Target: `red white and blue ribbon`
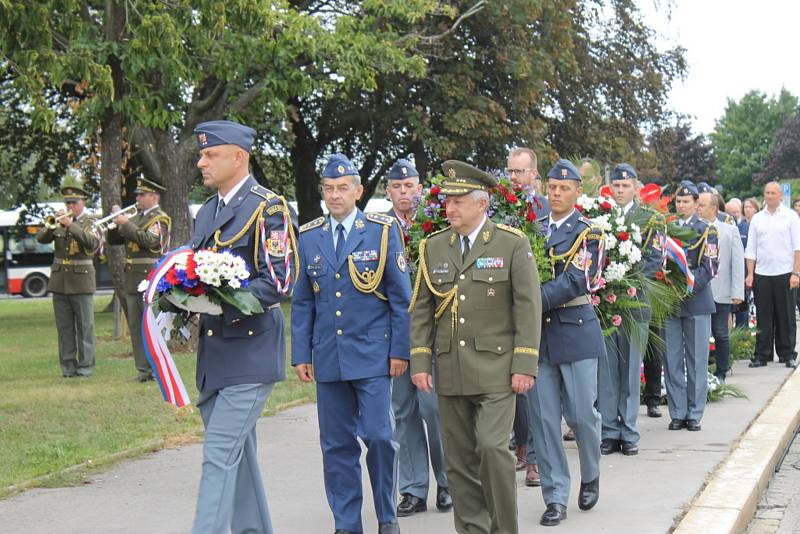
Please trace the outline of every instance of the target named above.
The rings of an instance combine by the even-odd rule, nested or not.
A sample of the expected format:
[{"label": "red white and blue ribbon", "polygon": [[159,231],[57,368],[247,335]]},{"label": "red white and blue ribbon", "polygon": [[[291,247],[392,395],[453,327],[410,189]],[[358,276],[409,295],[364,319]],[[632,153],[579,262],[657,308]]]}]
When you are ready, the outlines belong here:
[{"label": "red white and blue ribbon", "polygon": [[272,237],[267,235],[265,222],[263,219],[260,224],[260,230],[261,244],[267,268],[271,276],[275,283],[277,292],[284,295],[290,291],[292,278],[291,267],[292,264],[290,260],[291,256],[294,252],[290,247],[289,226],[291,223],[288,213],[283,213],[282,249],[284,253],[285,276],[283,280],[279,279],[275,271],[270,255],[268,240]]},{"label": "red white and blue ribbon", "polygon": [[684,250],[681,245],[672,238],[668,236],[666,236],[665,246],[666,256],[676,264],[684,274],[686,278],[688,293],[692,294],[695,278],[688,264],[688,259]]},{"label": "red white and blue ribbon", "polygon": [[166,274],[173,265],[180,262],[185,263],[185,258],[194,251],[189,247],[181,247],[169,253],[157,263],[153,270],[149,284],[144,294],[145,308],[142,323],[142,334],[146,356],[149,362],[166,401],[178,407],[182,407],[191,403],[184,384],[170,352],[162,331],[162,322],[156,317],[152,303],[158,295],[157,287],[159,282]]}]

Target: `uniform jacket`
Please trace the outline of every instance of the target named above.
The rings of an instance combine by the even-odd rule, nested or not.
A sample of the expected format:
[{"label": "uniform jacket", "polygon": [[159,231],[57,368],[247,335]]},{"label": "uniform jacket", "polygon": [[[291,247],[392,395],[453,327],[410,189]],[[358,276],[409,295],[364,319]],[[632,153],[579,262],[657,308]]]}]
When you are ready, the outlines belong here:
[{"label": "uniform jacket", "polygon": [[[660,271],[663,264],[664,250],[663,251],[664,236],[666,232],[666,223],[664,217],[660,213],[644,208],[638,203],[634,203],[626,215],[625,219],[627,224],[637,224],[640,228],[642,236],[642,242],[640,246],[642,254],[642,260],[640,265],[642,274],[648,278],[653,278],[656,272]],[[648,301],[644,298],[641,303],[647,305],[640,308],[631,310],[631,316],[642,322],[647,322],[651,321],[652,311]]]},{"label": "uniform jacket", "polygon": [[[409,360],[409,322],[408,307],[411,294],[410,282],[399,229],[393,218],[383,214],[364,214],[359,209],[341,253],[341,259],[337,260],[333,243],[332,226],[329,218],[321,217],[302,226],[300,233],[300,276],[292,303],[292,364],[313,363],[315,379],[321,382],[347,381],[388,375],[390,358]],[[370,276],[376,284],[373,291],[367,291]],[[381,246],[384,233],[387,240],[385,250]],[[382,263],[384,267],[379,279],[376,275]]]},{"label": "uniform jacket", "polygon": [[[229,250],[245,259],[250,273],[249,288],[265,309],[263,313],[246,316],[233,306],[222,304],[223,314],[218,316],[203,314],[201,318],[197,370],[197,387],[202,392],[211,392],[233,385],[251,383],[273,383],[285,379],[285,351],[284,318],[278,304],[291,296],[291,289],[284,293],[278,291],[275,280],[268,270],[263,248],[255,242],[256,225],[252,225],[239,239],[227,246],[220,246],[219,250]],[[284,216],[288,208],[280,197],[260,185],[250,176],[230,203],[225,206],[215,218],[217,207],[217,195],[212,196],[201,207],[197,215],[191,245],[193,249],[211,248],[216,244],[215,233],[219,231],[219,242],[228,241],[242,231],[253,214],[260,209],[264,212],[267,238],[280,242],[283,236]],[[290,261],[288,267],[283,257],[284,250],[277,250],[278,244],[270,248],[270,259],[278,280],[284,280],[287,267],[296,273],[295,263]],[[254,265],[257,248],[258,265]],[[289,215],[293,220],[294,214],[289,210]],[[293,274],[291,286],[297,275]]]},{"label": "uniform jacket", "polygon": [[94,263],[94,256],[100,244],[98,234],[91,228],[95,218],[84,211],[81,217],[73,221],[67,228],[59,225],[54,229],[42,228],[37,235],[37,242],[46,243],[55,242],[54,258],[48,288],[51,292],[63,294],[83,294],[94,293],[96,289],[96,277]]},{"label": "uniform jacket", "polygon": [[[487,219],[464,263],[458,234],[451,228],[433,234],[420,244],[420,262],[411,309],[412,374],[432,371],[432,354],[436,354],[436,390],[439,395],[470,395],[510,391],[511,374],[535,375],[538,361],[541,321],[541,306],[538,274],[528,238],[516,229],[494,223]],[[441,316],[435,320],[437,310],[441,310]]]},{"label": "uniform jacket", "polygon": [[139,283],[146,278],[149,272],[168,247],[168,243],[171,230],[171,218],[159,207],[155,207],[145,214],[141,211],[122,225],[109,230],[107,234],[108,243],[114,245],[125,245],[126,256],[125,279],[125,289],[128,294],[134,294],[139,293],[138,288]]},{"label": "uniform jacket", "polygon": [[715,225],[718,233],[719,251],[719,269],[715,278],[711,280],[712,294],[715,302],[722,304],[730,304],[732,299],[744,300],[744,250],[737,226],[718,222]]},{"label": "uniform jacket", "polygon": [[536,219],[549,216],[550,212],[550,206],[549,201],[546,196],[544,196],[538,193],[535,193],[535,201],[531,205],[533,209]]},{"label": "uniform jacket", "polygon": [[709,314],[715,313],[716,309],[711,289],[710,282],[717,270],[718,262],[718,241],[716,228],[704,223],[695,213],[686,224],[698,234],[698,238],[689,243],[683,243],[689,266],[695,278],[693,291],[690,297],[682,302],[679,316],[684,317]]},{"label": "uniform jacket", "polygon": [[[540,347],[542,358],[546,358],[553,364],[567,363],[586,359],[599,358],[604,354],[604,344],[601,326],[593,306],[589,304],[563,306],[577,298],[585,298],[589,293],[584,266],[588,265],[590,280],[596,273],[599,265],[598,250],[602,232],[595,227],[576,210],[549,236],[546,246],[556,256],[563,255],[572,249],[577,242],[581,241],[575,254],[554,263],[554,278],[541,285],[543,313],[542,341]],[[539,221],[547,225],[550,218],[545,218]],[[584,239],[586,244],[586,254],[582,253]]]}]

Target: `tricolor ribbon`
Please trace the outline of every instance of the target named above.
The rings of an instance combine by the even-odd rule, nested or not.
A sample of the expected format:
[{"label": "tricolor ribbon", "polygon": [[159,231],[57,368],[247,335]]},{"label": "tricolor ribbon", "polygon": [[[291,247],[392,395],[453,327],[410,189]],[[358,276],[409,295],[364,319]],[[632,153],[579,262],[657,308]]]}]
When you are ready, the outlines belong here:
[{"label": "tricolor ribbon", "polygon": [[665,244],[664,248],[666,252],[665,261],[667,257],[672,260],[680,269],[686,277],[688,293],[692,294],[695,278],[689,267],[686,254],[683,248],[673,238],[666,236]]},{"label": "tricolor ribbon", "polygon": [[158,295],[157,287],[160,280],[164,277],[171,267],[185,259],[192,251],[191,247],[185,246],[172,251],[159,261],[153,269],[148,286],[144,293],[145,308],[142,323],[142,334],[146,356],[149,362],[166,401],[178,407],[182,407],[191,403],[185,387],[168,347],[162,329],[164,325],[155,314],[152,303]]},{"label": "tricolor ribbon", "polygon": [[291,222],[288,213],[283,213],[283,243],[285,271],[285,276],[283,280],[278,278],[270,257],[268,242],[269,237],[266,231],[266,224],[264,220],[261,221],[260,226],[261,245],[263,250],[266,264],[270,275],[275,282],[276,290],[283,295],[287,294],[291,288],[291,283],[292,279],[290,258],[294,251],[290,248],[289,225]]}]

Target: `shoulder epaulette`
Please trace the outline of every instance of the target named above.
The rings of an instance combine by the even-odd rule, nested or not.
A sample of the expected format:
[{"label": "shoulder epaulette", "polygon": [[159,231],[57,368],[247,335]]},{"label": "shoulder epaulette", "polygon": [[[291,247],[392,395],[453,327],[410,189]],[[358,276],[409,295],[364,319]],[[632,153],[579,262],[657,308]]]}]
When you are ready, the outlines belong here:
[{"label": "shoulder epaulette", "polygon": [[428,240],[433,237],[446,232],[451,229],[451,226],[446,226],[448,227],[443,228],[432,233],[428,235],[425,239]]},{"label": "shoulder epaulette", "polygon": [[527,238],[527,235],[522,231],[516,228],[503,224],[496,224],[496,227],[500,229],[511,233],[516,235],[520,237]]},{"label": "shoulder epaulette", "polygon": [[378,223],[386,225],[391,225],[395,223],[395,218],[384,214],[376,213],[366,213],[365,216],[369,221]]},{"label": "shoulder epaulette", "polygon": [[593,225],[592,221],[589,219],[583,216],[579,216],[578,221],[583,223],[590,227]]},{"label": "shoulder epaulette", "polygon": [[321,216],[299,227],[299,232],[302,233],[308,230],[321,226],[325,222],[325,217]]},{"label": "shoulder epaulette", "polygon": [[288,215],[288,210],[283,201],[282,197],[275,195],[277,196],[273,197],[279,200],[279,202],[273,204],[267,207],[266,211],[268,215],[272,215],[276,213],[287,213]]},{"label": "shoulder epaulette", "polygon": [[276,194],[264,187],[259,185],[255,185],[251,187],[250,191],[255,194],[262,197],[266,200],[272,200],[278,197]]}]

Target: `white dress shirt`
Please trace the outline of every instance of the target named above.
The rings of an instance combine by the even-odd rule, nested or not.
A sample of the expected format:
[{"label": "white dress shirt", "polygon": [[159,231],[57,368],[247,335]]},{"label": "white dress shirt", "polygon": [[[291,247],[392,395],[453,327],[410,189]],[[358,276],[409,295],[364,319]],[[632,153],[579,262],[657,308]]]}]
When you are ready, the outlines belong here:
[{"label": "white dress shirt", "polygon": [[219,206],[219,201],[223,201],[226,206],[232,201],[234,197],[248,179],[250,176],[249,174],[242,179],[242,180],[232,187],[230,191],[224,196],[218,193],[218,204]]},{"label": "white dress shirt", "polygon": [[559,229],[562,224],[572,215],[575,210],[573,209],[569,214],[563,217],[557,221],[554,220],[552,216],[552,211],[548,218],[549,219],[546,231],[548,240],[552,232],[549,230],[554,223],[556,226],[556,230]]},{"label": "white dress shirt", "polygon": [[800,251],[800,219],[795,212],[781,204],[772,214],[766,207],[754,215],[750,223],[745,258],[749,260],[755,260],[755,273],[760,275],[769,276],[783,275],[793,271],[794,263],[794,251]]},{"label": "white dress shirt", "polygon": [[337,229],[338,224],[342,224],[343,228],[343,235],[345,243],[357,216],[358,211],[355,207],[344,219],[340,221],[331,216],[330,218],[331,228],[333,235],[333,241],[334,251],[336,248],[338,234]]},{"label": "white dress shirt", "polygon": [[[467,236],[469,241],[470,246],[470,250],[473,248],[478,235],[485,224],[487,219],[485,214],[481,223]],[[463,237],[465,236],[460,236],[460,246],[463,255],[464,246]]]},{"label": "white dress shirt", "polygon": [[634,201],[631,201],[623,207],[624,216],[625,215],[627,215],[629,211],[630,211],[634,204]]}]

